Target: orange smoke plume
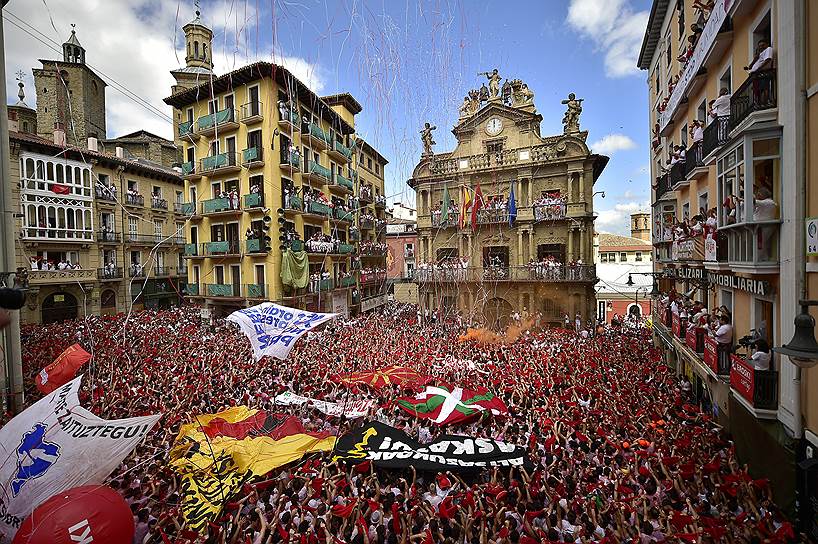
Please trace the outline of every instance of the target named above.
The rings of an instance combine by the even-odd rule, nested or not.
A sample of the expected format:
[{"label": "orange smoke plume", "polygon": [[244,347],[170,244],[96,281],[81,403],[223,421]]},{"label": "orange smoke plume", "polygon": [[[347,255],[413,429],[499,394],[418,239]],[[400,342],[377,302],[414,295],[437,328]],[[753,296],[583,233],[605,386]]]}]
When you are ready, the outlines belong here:
[{"label": "orange smoke plume", "polygon": [[458,338],[459,342],[465,342],[471,340],[481,344],[512,343],[516,341],[522,334],[533,326],[535,321],[532,317],[519,323],[514,323],[509,326],[503,335],[498,334],[490,330],[482,328],[469,328],[466,333]]}]

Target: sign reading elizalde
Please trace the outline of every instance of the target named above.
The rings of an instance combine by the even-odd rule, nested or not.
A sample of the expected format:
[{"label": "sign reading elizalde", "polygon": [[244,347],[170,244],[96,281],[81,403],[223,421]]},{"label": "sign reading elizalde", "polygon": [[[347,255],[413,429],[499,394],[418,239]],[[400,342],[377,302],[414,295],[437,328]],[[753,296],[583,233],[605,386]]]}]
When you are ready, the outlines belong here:
[{"label": "sign reading elizalde", "polygon": [[531,466],[524,449],[515,445],[489,439],[449,435],[444,435],[428,444],[420,444],[398,429],[378,422],[371,422],[341,437],[336,444],[334,460],[341,460],[353,463],[370,461],[377,466],[391,468],[403,468],[414,467],[419,470],[436,471],[490,467]]}]

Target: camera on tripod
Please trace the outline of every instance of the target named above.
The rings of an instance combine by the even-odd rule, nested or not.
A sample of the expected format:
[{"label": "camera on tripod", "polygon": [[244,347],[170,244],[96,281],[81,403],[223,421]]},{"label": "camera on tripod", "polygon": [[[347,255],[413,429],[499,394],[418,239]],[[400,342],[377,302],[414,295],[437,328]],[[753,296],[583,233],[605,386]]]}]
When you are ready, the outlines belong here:
[{"label": "camera on tripod", "polygon": [[751,329],[750,333],[740,338],[737,342],[739,345],[745,348],[749,348],[759,337],[757,333],[756,329]]}]

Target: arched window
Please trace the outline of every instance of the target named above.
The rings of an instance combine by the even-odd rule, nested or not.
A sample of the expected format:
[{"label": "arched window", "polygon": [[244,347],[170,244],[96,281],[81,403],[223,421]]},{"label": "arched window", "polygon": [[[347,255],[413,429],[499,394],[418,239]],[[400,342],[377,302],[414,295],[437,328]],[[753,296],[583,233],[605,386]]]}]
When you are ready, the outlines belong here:
[{"label": "arched window", "polygon": [[28,158],[25,162],[25,176],[30,179],[33,179],[35,176],[35,164],[34,159]]},{"label": "arched window", "polygon": [[69,209],[67,215],[67,228],[70,229],[75,229],[76,227],[76,223],[74,214],[74,210]]},{"label": "arched window", "polygon": [[208,44],[204,43],[202,45],[203,52],[202,50],[202,59],[206,61],[207,59],[207,45]]},{"label": "arched window", "polygon": [[187,45],[187,57],[189,58],[191,55],[191,44],[188,40]]},{"label": "arched window", "polygon": [[[57,226],[62,229],[66,229],[66,211],[63,207],[58,209],[57,220]],[[71,213],[69,210],[69,214]]]},{"label": "arched window", "polygon": [[45,178],[45,165],[44,161],[40,160],[38,160],[36,164],[36,178],[39,180],[44,180]]},{"label": "arched window", "polygon": [[50,162],[46,163],[46,174],[47,180],[53,182],[54,180],[54,164]]},{"label": "arched window", "polygon": [[22,124],[22,132],[27,133],[29,132],[29,126],[27,121],[23,121]]},{"label": "arched window", "polygon": [[194,58],[198,59],[199,57],[199,43],[198,41],[194,41]]},{"label": "arched window", "polygon": [[92,222],[91,211],[87,209],[84,213],[84,223],[83,227],[85,231],[91,231],[93,227],[92,226]]},{"label": "arched window", "polygon": [[27,205],[27,213],[26,211],[27,219],[27,226],[37,226],[37,217],[36,208],[33,204]]},{"label": "arched window", "polygon": [[64,183],[64,168],[62,164],[57,164],[56,167],[56,182],[61,184]]}]

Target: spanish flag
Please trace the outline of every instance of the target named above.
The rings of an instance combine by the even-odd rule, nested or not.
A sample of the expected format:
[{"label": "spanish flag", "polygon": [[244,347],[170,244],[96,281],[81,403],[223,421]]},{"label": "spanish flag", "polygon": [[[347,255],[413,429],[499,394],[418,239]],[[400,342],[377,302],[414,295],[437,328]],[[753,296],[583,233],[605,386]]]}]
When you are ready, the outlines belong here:
[{"label": "spanish flag", "polygon": [[459,228],[462,229],[466,226],[468,219],[470,216],[469,212],[471,207],[471,192],[465,185],[461,187],[461,203],[459,219]]},{"label": "spanish flag", "polygon": [[329,452],[334,448],[336,437],[326,432],[318,433],[305,431],[300,421],[296,417],[271,413],[242,406],[237,406],[215,414],[207,414],[194,417],[192,422],[182,426],[170,453],[171,465],[181,477],[182,509],[187,528],[197,532],[216,519],[223,507],[245,482],[265,475],[276,468],[301,459],[305,453],[321,451]]}]

